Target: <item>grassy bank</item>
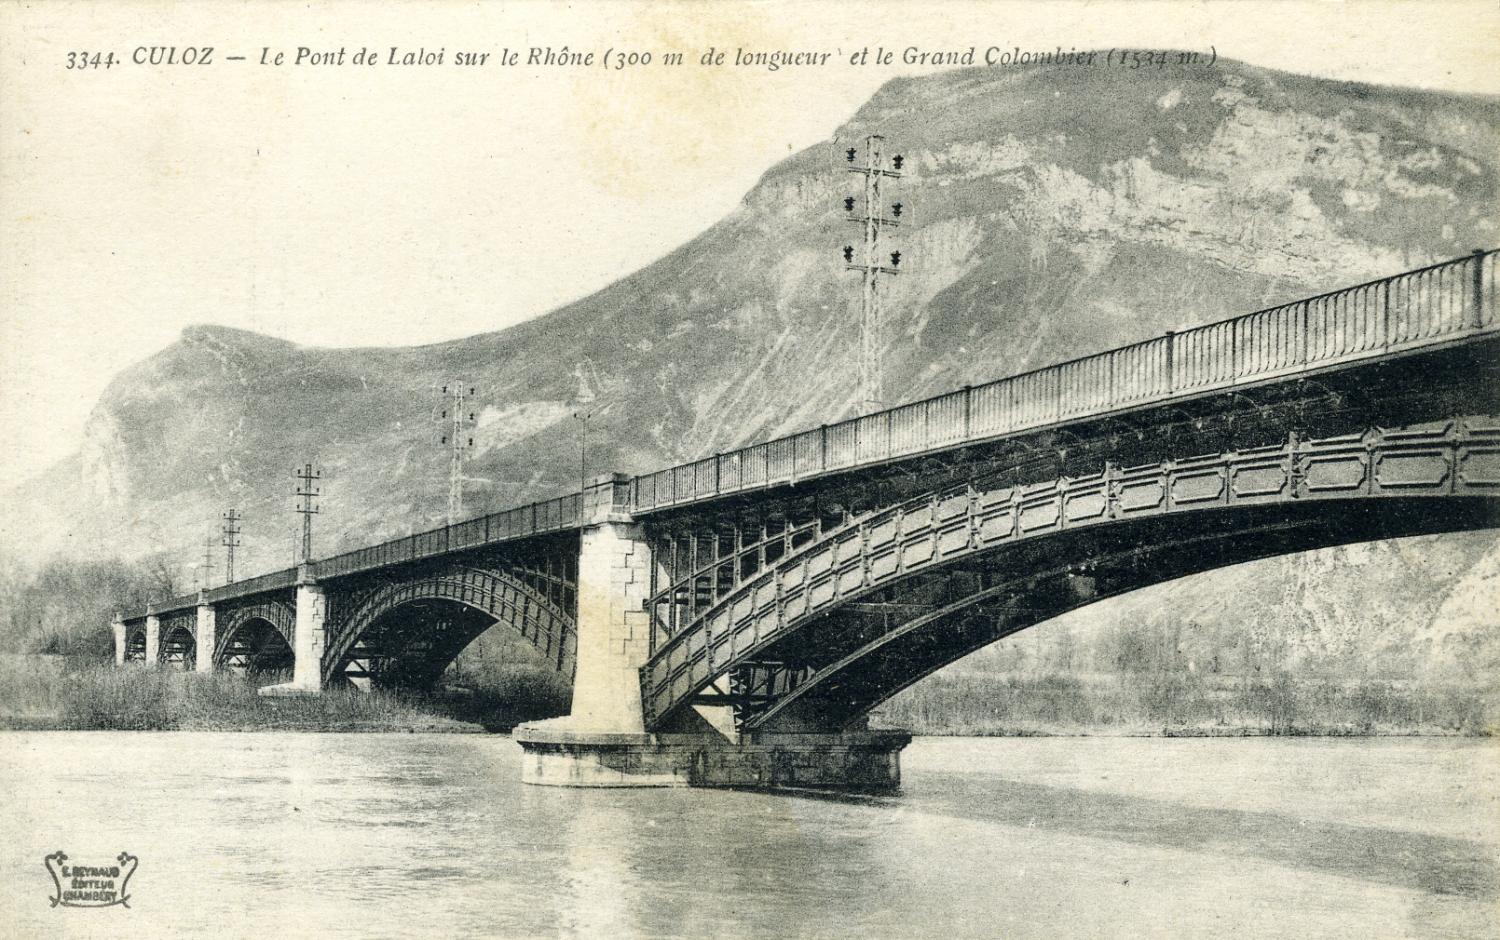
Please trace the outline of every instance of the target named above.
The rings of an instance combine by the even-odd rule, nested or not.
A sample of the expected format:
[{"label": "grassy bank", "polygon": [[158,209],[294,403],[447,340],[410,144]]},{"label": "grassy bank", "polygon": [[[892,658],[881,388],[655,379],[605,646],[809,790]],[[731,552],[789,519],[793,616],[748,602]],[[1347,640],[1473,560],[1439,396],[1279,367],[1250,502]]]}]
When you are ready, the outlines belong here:
[{"label": "grassy bank", "polygon": [[1268,678],[1245,679],[1184,673],[1143,676],[1035,674],[1001,676],[959,673],[935,675],[891,700],[876,712],[875,723],[925,734],[956,735],[1150,735],[1173,736],[1297,735],[1491,735],[1500,727],[1491,702],[1472,690],[1379,679],[1342,681],[1276,675]]},{"label": "grassy bank", "polygon": [[[1294,679],[1284,674],[1261,680],[1187,674],[1121,677],[1107,674],[1079,676],[1045,672],[1006,676],[960,673],[934,675],[886,704],[872,718],[877,725],[904,728],[920,734],[996,736],[1081,735],[1233,736],[1245,735],[1490,735],[1500,726],[1488,699],[1474,691],[1385,680],[1342,681]],[[63,656],[0,656],[0,729],[271,730],[350,732],[373,731],[449,732],[507,730],[520,722],[567,712],[567,690],[556,677],[522,667],[485,669],[481,679],[458,672],[448,678],[485,690],[476,692],[453,687],[430,694],[346,689],[293,698],[262,697],[246,679],[228,674],[207,675],[136,665],[84,664]]]},{"label": "grassy bank", "polygon": [[127,730],[390,732],[472,732],[504,729],[537,711],[496,700],[498,694],[412,694],[389,691],[332,690],[316,696],[277,698],[258,696],[256,685],[229,674],[207,675],[134,665],[71,665],[60,657],[19,656],[0,659],[0,729]]}]

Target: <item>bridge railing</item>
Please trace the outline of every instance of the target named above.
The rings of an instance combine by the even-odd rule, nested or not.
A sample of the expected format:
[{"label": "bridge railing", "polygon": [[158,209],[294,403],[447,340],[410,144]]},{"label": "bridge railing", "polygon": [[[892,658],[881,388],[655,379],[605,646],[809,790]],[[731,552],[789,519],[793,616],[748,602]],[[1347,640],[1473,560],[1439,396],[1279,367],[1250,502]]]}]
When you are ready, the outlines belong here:
[{"label": "bridge railing", "polygon": [[159,616],[165,616],[186,609],[196,607],[199,595],[195,592],[190,594],[183,594],[163,601],[151,603],[149,607],[150,612]]},{"label": "bridge railing", "polygon": [[403,537],[317,561],[315,567],[318,578],[337,577],[430,557],[510,539],[574,528],[580,524],[580,494],[570,494]]},{"label": "bridge railing", "polygon": [[634,478],[633,509],[641,511],[802,479],[837,470],[909,456],[959,443],[993,438],[1079,418],[1253,382],[1442,342],[1496,326],[1496,251],[1489,251],[1198,327],[751,446]]},{"label": "bridge railing", "polygon": [[[580,494],[571,494],[471,519],[452,525],[417,533],[316,561],[313,567],[318,578],[337,577],[481,546],[494,542],[575,528],[580,524]],[[291,587],[296,584],[298,572],[294,566],[210,589],[205,595],[208,602],[215,603]],[[151,610],[159,615],[196,606],[199,596],[194,593],[151,604]],[[126,619],[138,619],[143,612]]]},{"label": "bridge railing", "polygon": [[[635,512],[803,479],[824,473],[909,456],[963,442],[990,439],[1087,416],[1270,379],[1308,369],[1418,348],[1496,328],[1496,251],[1488,251],[1206,325],[754,445],[633,478],[629,484]],[[570,494],[392,540],[316,562],[318,577],[337,577],[495,542],[578,527],[581,519],[581,494]],[[290,568],[213,589],[207,598],[215,602],[295,585],[296,570]],[[151,608],[164,613],[196,604],[197,595],[184,595]]]},{"label": "bridge railing", "polygon": [[216,602],[273,590],[284,589],[295,585],[298,570],[294,567],[275,571],[244,580],[234,582],[210,590],[206,593],[207,601]]}]

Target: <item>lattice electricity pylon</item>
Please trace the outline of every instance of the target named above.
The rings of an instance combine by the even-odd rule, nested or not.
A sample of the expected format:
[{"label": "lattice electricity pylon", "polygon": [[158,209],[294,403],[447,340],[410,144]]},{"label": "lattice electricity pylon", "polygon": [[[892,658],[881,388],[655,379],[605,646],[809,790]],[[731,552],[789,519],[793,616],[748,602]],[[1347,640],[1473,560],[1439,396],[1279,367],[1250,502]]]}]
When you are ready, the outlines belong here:
[{"label": "lattice electricity pylon", "polygon": [[212,559],[213,553],[213,541],[211,537],[205,538],[203,559],[199,566],[199,588],[206,590],[212,587],[212,577],[211,573],[215,566]]},{"label": "lattice electricity pylon", "polygon": [[241,544],[239,524],[242,518],[238,510],[231,508],[221,516],[223,520],[221,531],[221,545],[226,549],[226,567],[225,584],[233,583],[234,577],[235,549]]},{"label": "lattice electricity pylon", "polygon": [[[880,245],[881,229],[898,226],[905,207],[901,202],[892,203],[890,217],[883,214],[882,179],[899,178],[904,157],[897,155],[891,158],[891,169],[886,169],[882,135],[868,135],[865,140],[865,166],[848,166],[848,172],[864,175],[862,214],[856,214],[857,198],[849,195],[843,198],[843,208],[849,214],[848,220],[862,225],[864,232],[863,259],[855,264],[855,247],[847,244],[842,251],[847,270],[862,271],[861,344],[859,370],[861,412],[867,413],[883,407],[883,373],[881,362],[884,346],[883,325],[877,281],[880,274],[897,275],[902,261],[900,250],[889,253],[889,264],[883,263]],[[859,148],[850,147],[843,151],[847,162],[854,165]]]},{"label": "lattice electricity pylon", "polygon": [[462,519],[463,505],[464,462],[467,454],[474,446],[472,430],[475,425],[476,414],[468,410],[468,401],[475,393],[475,388],[460,380],[441,387],[445,399],[441,415],[443,429],[441,443],[449,447],[449,489],[447,519],[449,525],[453,525]]},{"label": "lattice electricity pylon", "polygon": [[300,562],[306,563],[312,561],[312,516],[319,513],[319,509],[312,501],[321,494],[320,487],[312,486],[313,482],[321,479],[321,470],[315,470],[312,464],[308,462],[301,471],[294,471],[294,476],[300,481],[294,492],[301,502],[294,510],[303,516],[303,526]]}]

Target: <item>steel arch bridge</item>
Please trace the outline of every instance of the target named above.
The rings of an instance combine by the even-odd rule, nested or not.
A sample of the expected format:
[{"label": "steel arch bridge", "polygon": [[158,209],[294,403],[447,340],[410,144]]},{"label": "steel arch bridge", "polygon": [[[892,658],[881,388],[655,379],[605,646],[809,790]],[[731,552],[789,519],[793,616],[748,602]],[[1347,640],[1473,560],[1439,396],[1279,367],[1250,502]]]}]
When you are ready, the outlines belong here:
[{"label": "steel arch bridge", "polygon": [[[856,764],[894,777],[899,743],[857,739],[864,715],[894,693],[983,645],[1076,608],[1160,582],[1279,554],[1372,539],[1500,527],[1500,339],[1494,250],[1188,329],[634,477],[605,474],[570,495],[485,515],[153,605],[116,623],[117,658],[185,659],[199,646],[198,666],[292,662],[291,692],[310,692],[352,680],[399,685],[429,685],[478,633],[502,622],[575,686],[570,724],[524,737],[530,775],[634,774],[689,781],[719,767],[727,780],[765,779],[755,738],[782,735],[828,741],[823,768],[834,781]],[[683,754],[629,737],[698,735],[707,717],[746,749]],[[607,768],[624,735],[640,747]]]},{"label": "steel arch bridge", "polygon": [[147,642],[144,619],[140,624],[129,629],[126,635],[125,648],[122,659],[127,662],[147,662],[146,654]]},{"label": "steel arch bridge", "polygon": [[471,641],[493,625],[502,624],[522,638],[555,670],[571,680],[577,651],[576,628],[572,614],[522,575],[503,568],[451,563],[396,579],[381,580],[342,601],[328,628],[330,640],[321,661],[325,683],[345,678],[369,678],[384,684],[429,686]]},{"label": "steel arch bridge", "polygon": [[[194,661],[197,635],[195,612],[189,609],[171,611],[160,618],[159,639],[154,656],[154,662],[169,665],[182,669],[191,669]],[[148,645],[146,624],[143,620],[131,624],[126,634],[125,660],[143,662],[148,661]]]},{"label": "steel arch bridge", "polygon": [[295,609],[286,599],[258,598],[249,603],[228,607],[222,624],[217,625],[217,635],[212,661],[214,666],[255,673],[285,671],[290,669],[293,655],[292,648],[295,632]]},{"label": "steel arch bridge", "polygon": [[185,625],[177,624],[162,635],[160,649],[160,661],[179,669],[187,670],[193,668],[196,654],[196,631]]},{"label": "steel arch bridge", "polygon": [[[775,560],[703,593],[701,570],[653,597],[656,624],[668,635],[640,672],[646,727],[667,731],[679,725],[689,705],[733,706],[740,731],[835,731],[855,725],[875,706],[928,674],[1004,636],[1090,603],[1167,580],[1264,557],[1356,541],[1488,527],[1500,521],[1500,418],[1464,416],[1413,427],[1380,428],[1309,441],[1292,432],[1283,443],[1125,467],[1107,463],[1095,473],[1018,484],[982,479],[855,517],[812,536]],[[702,608],[673,631],[670,625],[690,593]]]}]

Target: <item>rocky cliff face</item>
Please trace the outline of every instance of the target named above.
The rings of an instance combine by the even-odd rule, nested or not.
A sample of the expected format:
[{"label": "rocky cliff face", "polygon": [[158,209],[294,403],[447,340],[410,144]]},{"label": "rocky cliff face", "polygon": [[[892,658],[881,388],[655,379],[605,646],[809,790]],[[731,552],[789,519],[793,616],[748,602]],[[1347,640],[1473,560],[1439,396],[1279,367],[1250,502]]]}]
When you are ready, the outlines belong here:
[{"label": "rocky cliff face", "polygon": [[[830,146],[804,151],[771,168],[730,217],[651,266],[584,300],[513,329],[434,346],[398,349],[314,349],[220,327],[190,327],[177,344],[120,375],[98,405],[79,457],[60,468],[61,483],[12,493],[0,527],[5,552],[163,549],[194,558],[223,506],[243,508],[249,568],[278,568],[291,558],[290,469],[316,459],[327,477],[319,555],[440,522],[447,491],[431,376],[463,376],[480,389],[470,508],[477,512],[566,491],[578,477],[575,409],[592,409],[590,467],[638,472],[845,416],[854,407],[859,294],[838,253],[856,234],[839,205],[852,183]],[[1223,62],[1215,70],[1166,68],[1149,74],[1039,69],[1008,74],[974,69],[890,82],[837,133],[844,142],[878,131],[906,158],[906,174],[890,192],[910,209],[896,239],[906,263],[887,291],[886,392],[892,403],[996,377],[1493,245],[1500,201],[1500,102],[1331,82]],[[1340,630],[1407,631],[1433,622],[1454,584],[1473,582],[1490,540],[1478,536],[1318,555],[1316,562],[1267,561],[1245,583],[1269,576],[1325,643]],[[1341,566],[1389,569],[1378,600],[1336,599]],[[1196,604],[1191,587],[1167,587],[1177,617]],[[1410,583],[1434,585],[1414,608]]]}]

